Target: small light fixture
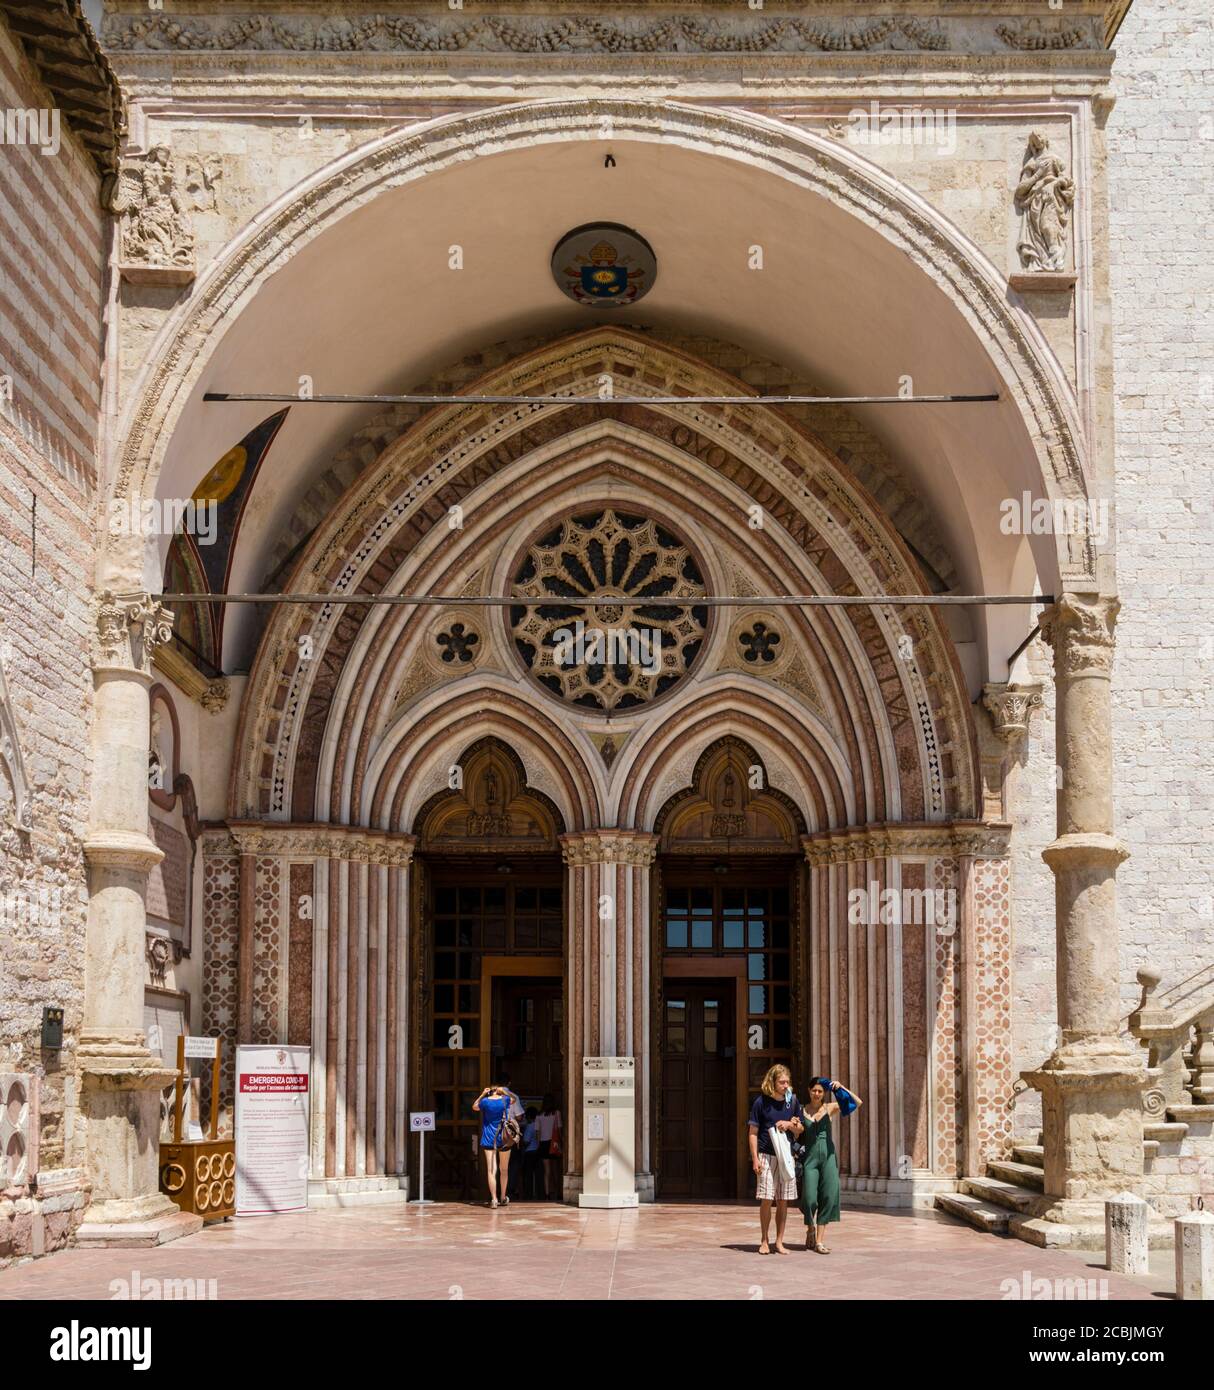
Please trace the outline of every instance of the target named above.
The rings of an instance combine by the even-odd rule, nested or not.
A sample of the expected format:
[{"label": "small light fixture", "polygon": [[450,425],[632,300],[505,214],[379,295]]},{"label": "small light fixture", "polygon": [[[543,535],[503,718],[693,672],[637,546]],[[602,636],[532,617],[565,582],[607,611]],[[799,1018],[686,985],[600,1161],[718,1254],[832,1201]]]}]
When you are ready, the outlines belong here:
[{"label": "small light fixture", "polygon": [[497,865],[496,870],[499,874],[507,875],[512,874],[513,868],[511,864],[507,862],[502,862]]},{"label": "small light fixture", "polygon": [[713,865],[712,870],[716,875],[726,875],[729,871],[729,865],[723,862],[718,862]]},{"label": "small light fixture", "polygon": [[607,153],[604,162],[604,168],[611,168],[616,167],[616,161],[614,155],[610,153]]}]

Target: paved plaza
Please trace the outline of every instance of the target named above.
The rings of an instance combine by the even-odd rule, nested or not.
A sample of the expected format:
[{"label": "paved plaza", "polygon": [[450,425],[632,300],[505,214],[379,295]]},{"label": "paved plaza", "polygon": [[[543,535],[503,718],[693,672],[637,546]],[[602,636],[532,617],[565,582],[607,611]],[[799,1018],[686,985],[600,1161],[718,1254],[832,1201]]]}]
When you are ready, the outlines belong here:
[{"label": "paved plaza", "polygon": [[567,1206],[517,1203],[497,1211],[459,1203],[331,1210],[227,1222],[157,1249],[75,1250],[0,1272],[0,1299],[107,1299],[125,1295],[137,1277],[145,1297],[168,1280],[215,1282],[219,1299],[533,1299],[556,1300],[766,1299],[999,1300],[1008,1297],[1010,1279],[1022,1289],[1046,1279],[1057,1297],[1074,1296],[1078,1279],[1086,1297],[1119,1300],[1171,1299],[1171,1252],[1153,1257],[1150,1277],[1118,1277],[1099,1267],[1099,1256],[1040,1250],[1016,1240],[983,1234],[933,1213],[845,1210],[842,1224],[831,1228],[831,1255],[804,1252],[801,1221],[789,1220],[790,1256],[759,1256],[755,1206],[658,1204],[628,1211],[587,1211]]}]

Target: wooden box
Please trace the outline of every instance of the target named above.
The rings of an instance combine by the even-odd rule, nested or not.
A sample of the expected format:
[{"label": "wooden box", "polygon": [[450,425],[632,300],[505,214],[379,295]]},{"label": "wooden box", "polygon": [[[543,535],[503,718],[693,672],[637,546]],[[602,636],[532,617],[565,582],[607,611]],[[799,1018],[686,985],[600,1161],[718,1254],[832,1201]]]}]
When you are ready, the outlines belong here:
[{"label": "wooden box", "polygon": [[236,1164],[234,1139],[207,1139],[198,1141],[165,1142],[160,1144],[160,1190],[171,1198],[183,1211],[199,1215],[208,1223],[235,1215],[235,1182]]}]

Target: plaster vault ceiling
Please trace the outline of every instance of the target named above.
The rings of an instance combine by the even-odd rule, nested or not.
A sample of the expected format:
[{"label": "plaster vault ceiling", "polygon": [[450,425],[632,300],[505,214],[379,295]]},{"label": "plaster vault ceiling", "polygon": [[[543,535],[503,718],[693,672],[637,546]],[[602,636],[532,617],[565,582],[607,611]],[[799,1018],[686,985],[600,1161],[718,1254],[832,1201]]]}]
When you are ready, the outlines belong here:
[{"label": "plaster vault ceiling", "polygon": [[[557,335],[604,322],[715,336],[781,362],[828,392],[893,395],[907,373],[917,394],[998,392],[1002,385],[978,338],[932,279],[889,243],[827,200],[738,160],[648,141],[556,142],[467,161],[385,193],[300,249],[228,326],[170,445],[158,492],[186,497],[219,456],[275,407],[202,403],[203,391],[294,392],[306,374],[317,393],[406,393],[433,372],[494,342],[526,335]],[[966,591],[995,593],[1030,588],[1036,571],[1047,593],[1055,579],[1051,547],[999,534],[999,501],[1041,487],[1026,428],[1013,402],[994,405],[869,407],[856,413],[883,440],[934,517]],[[376,408],[295,405],[250,494],[229,589],[254,590],[264,577],[267,553],[328,460]],[[548,258],[562,233],[596,219],[634,226],[652,245],[659,261],[656,285],[633,311],[590,310],[567,301],[551,277]],[[1031,626],[1030,609],[993,609],[974,614],[974,631],[994,667]],[[228,655],[247,656],[251,609],[229,614]],[[763,247],[763,270],[747,268],[751,246]],[[447,268],[451,246],[462,247],[463,270]],[[608,148],[618,163],[603,168]]]}]

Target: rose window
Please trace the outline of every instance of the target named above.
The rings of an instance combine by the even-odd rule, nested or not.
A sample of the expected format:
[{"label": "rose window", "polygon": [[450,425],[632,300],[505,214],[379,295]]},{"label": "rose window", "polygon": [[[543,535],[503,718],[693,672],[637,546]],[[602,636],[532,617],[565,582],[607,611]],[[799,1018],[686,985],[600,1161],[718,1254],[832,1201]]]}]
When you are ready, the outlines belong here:
[{"label": "rose window", "polygon": [[[515,645],[528,669],[551,693],[572,704],[604,712],[642,705],[669,690],[690,670],[705,638],[708,608],[690,601],[706,593],[701,570],[683,541],[653,519],[608,509],[567,517],[531,544],[514,571],[513,595],[550,601],[531,607],[512,605],[510,618]],[[623,603],[623,599],[644,599],[644,603]]]}]

